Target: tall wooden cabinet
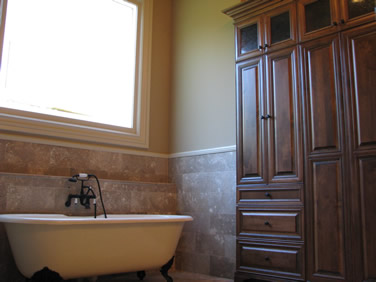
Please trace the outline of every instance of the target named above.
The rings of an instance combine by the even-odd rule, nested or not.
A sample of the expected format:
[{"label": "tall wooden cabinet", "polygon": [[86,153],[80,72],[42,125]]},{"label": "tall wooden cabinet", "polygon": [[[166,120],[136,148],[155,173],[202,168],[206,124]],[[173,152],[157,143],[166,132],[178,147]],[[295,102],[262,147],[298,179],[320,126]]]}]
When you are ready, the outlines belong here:
[{"label": "tall wooden cabinet", "polygon": [[223,11],[234,19],[235,27],[237,113],[237,262],[235,281],[251,281],[255,279],[270,281],[376,281],[376,210],[376,17],[374,0],[249,0]]}]

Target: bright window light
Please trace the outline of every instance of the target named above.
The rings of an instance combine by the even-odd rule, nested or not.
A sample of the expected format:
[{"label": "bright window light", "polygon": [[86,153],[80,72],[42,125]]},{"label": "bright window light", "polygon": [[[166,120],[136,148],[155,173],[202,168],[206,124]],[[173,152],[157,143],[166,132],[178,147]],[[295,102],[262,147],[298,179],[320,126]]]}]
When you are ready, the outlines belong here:
[{"label": "bright window light", "polygon": [[137,5],[120,0],[8,0],[0,75],[0,107],[104,124],[130,128],[134,128],[134,113],[136,80],[138,9]]}]

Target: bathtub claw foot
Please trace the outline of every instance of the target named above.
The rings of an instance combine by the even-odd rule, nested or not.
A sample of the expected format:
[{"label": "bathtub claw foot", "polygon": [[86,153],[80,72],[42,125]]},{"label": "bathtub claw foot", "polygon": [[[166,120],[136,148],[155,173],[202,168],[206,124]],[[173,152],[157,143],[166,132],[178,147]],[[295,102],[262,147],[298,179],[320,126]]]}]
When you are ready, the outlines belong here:
[{"label": "bathtub claw foot", "polygon": [[33,282],[58,282],[63,281],[62,277],[56,272],[51,270],[47,267],[44,267],[42,270],[35,272],[31,278],[26,280],[26,281]]},{"label": "bathtub claw foot", "polygon": [[168,271],[171,267],[173,263],[174,259],[174,257],[172,257],[165,265],[161,267],[160,271],[162,275],[166,280],[168,282],[173,282],[172,276],[171,278],[168,274]]},{"label": "bathtub claw foot", "polygon": [[139,280],[143,280],[146,275],[145,271],[138,271],[137,274],[137,278],[138,276]]}]

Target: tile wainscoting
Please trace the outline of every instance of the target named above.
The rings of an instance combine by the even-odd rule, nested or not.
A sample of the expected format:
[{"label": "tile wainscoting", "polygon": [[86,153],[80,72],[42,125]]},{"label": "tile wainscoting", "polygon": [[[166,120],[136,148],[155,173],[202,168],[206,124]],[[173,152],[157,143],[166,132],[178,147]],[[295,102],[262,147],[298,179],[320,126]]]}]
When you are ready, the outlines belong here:
[{"label": "tile wainscoting", "polygon": [[169,174],[170,182],[176,183],[177,195],[177,211],[181,214],[188,214],[194,217],[194,221],[185,225],[176,256],[176,269],[179,270],[198,273],[220,277],[232,278],[235,270],[235,233],[236,211],[235,207],[236,197],[235,189],[236,185],[236,154],[234,150],[229,152],[208,154],[196,156],[173,158],[169,159]]}]

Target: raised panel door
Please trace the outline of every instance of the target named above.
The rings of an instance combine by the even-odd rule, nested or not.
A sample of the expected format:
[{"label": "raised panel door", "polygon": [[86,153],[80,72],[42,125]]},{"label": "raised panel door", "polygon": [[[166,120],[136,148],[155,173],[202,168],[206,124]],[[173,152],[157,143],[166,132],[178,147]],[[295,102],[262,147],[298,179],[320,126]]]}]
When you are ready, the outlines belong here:
[{"label": "raised panel door", "polygon": [[342,99],[340,61],[339,54],[339,40],[337,36],[332,37],[327,37],[320,40],[310,42],[302,45],[301,49],[302,57],[303,84],[305,103],[305,108],[307,139],[307,149],[309,154],[321,154],[331,152],[338,152],[342,151],[341,144]]},{"label": "raised panel door", "polygon": [[261,118],[264,103],[263,98],[263,63],[262,56],[237,65],[237,128],[237,183],[258,182],[264,182],[265,164],[264,158],[266,148],[264,145],[264,123]]},{"label": "raised panel door", "polygon": [[376,226],[375,222],[376,216],[376,208],[375,204],[376,194],[376,154],[365,157],[359,157],[358,162],[359,184],[361,200],[361,221],[362,247],[361,245],[363,262],[363,280],[368,281],[376,281],[376,241],[375,237],[376,231]]},{"label": "raised panel door", "polygon": [[309,279],[320,281],[327,281],[324,279],[333,279],[337,281],[345,278],[345,254],[344,229],[343,190],[342,160],[339,158],[337,159],[313,160],[309,163],[309,168],[310,174],[307,189],[308,200],[306,202],[306,206],[308,214],[307,221],[307,253],[310,254],[307,258]]},{"label": "raised panel door", "polygon": [[266,56],[267,104],[264,122],[267,126],[268,146],[268,182],[297,182],[302,180],[302,154],[300,120],[298,86],[297,53],[297,49],[294,47],[282,51],[278,51]]},{"label": "raised panel door", "polygon": [[372,23],[352,30],[347,32],[343,32],[344,50],[343,54],[345,59],[347,79],[349,83],[347,87],[349,94],[351,108],[350,111],[352,115],[351,119],[352,123],[354,140],[353,141],[355,150],[360,150],[365,149],[376,148],[376,132],[375,128],[376,122],[376,36],[376,23]]}]

